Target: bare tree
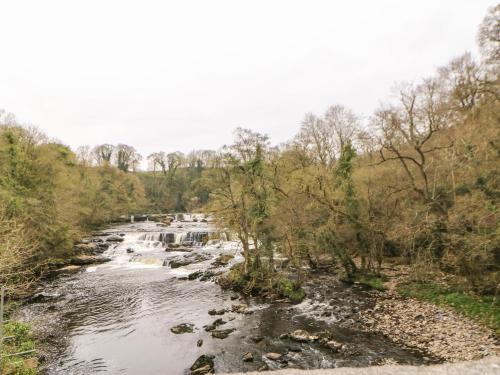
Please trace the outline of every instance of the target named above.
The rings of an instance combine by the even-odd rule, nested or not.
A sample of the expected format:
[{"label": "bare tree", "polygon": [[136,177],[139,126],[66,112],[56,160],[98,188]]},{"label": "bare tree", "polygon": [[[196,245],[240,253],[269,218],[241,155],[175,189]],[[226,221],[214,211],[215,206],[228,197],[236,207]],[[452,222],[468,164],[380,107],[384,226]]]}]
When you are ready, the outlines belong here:
[{"label": "bare tree", "polygon": [[336,159],[334,151],[334,143],[324,120],[311,113],[305,115],[299,134],[296,137],[296,143],[309,157],[311,161],[318,162],[324,166],[332,165]]},{"label": "bare tree", "polygon": [[167,160],[166,153],[162,151],[161,152],[157,152],[150,154],[147,158],[150,164],[150,168],[155,172],[159,169],[165,176],[167,172]]},{"label": "bare tree", "polygon": [[329,131],[333,138],[332,142],[334,145],[336,157],[338,158],[347,144],[352,144],[356,135],[359,131],[359,125],[358,120],[352,111],[341,105],[332,105],[326,112],[324,116],[324,120]]},{"label": "bare tree", "polygon": [[452,147],[452,144],[442,145],[436,145],[432,141],[436,133],[448,126],[449,112],[443,103],[435,80],[426,80],[420,85],[416,86],[407,84],[399,90],[399,106],[388,107],[377,111],[373,119],[381,134],[379,151],[381,159],[381,163],[394,160],[400,163],[409,179],[412,188],[428,203],[436,203],[430,183],[428,174],[429,162],[427,155],[435,150]]},{"label": "bare tree", "polygon": [[85,166],[91,166],[93,162],[94,156],[93,158],[91,147],[87,145],[83,145],[85,146],[79,146],[76,151],[77,158],[80,163]]},{"label": "bare tree", "polygon": [[352,111],[340,105],[332,105],[326,112],[323,118],[319,118],[312,114],[307,114],[304,120],[300,131],[296,138],[297,144],[310,156],[311,160],[317,161],[324,166],[331,167],[340,156],[342,151],[347,144],[352,144],[359,130],[359,125],[358,120]]},{"label": "bare tree", "polygon": [[121,170],[125,172],[132,171],[130,170],[135,170],[138,166],[142,158],[142,156],[138,153],[134,147],[128,145],[122,144],[118,144],[115,150],[115,158],[116,166]]},{"label": "bare tree", "polygon": [[439,69],[439,78],[448,97],[450,105],[454,108],[462,111],[472,109],[477,102],[481,94],[483,76],[480,68],[473,59],[470,53],[466,53],[453,59],[449,64]]},{"label": "bare tree", "polygon": [[497,4],[489,9],[479,28],[478,38],[478,42],[483,59],[483,60],[487,65],[491,65],[495,68],[498,69],[500,61],[500,4]]},{"label": "bare tree", "polygon": [[105,165],[109,165],[111,164],[113,153],[114,155],[115,146],[114,146],[110,144],[103,144],[97,146],[93,148],[92,153],[95,161],[97,165],[101,166]]}]

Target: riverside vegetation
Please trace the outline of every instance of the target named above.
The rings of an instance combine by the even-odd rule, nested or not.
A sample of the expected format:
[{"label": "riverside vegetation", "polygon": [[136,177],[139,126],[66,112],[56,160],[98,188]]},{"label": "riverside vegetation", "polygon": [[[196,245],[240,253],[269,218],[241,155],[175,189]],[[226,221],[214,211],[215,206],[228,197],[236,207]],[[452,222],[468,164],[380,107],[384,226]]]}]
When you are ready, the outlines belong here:
[{"label": "riverside vegetation", "polygon": [[234,143],[217,151],[195,151],[189,154],[157,152],[148,156],[149,172],[136,171],[141,158],[133,147],[125,145],[105,145],[79,148],[76,152],[36,130],[19,125],[13,116],[3,111],[0,115],[0,283],[7,285],[10,297],[25,295],[53,262],[72,256],[74,244],[95,227],[117,219],[122,215],[147,211],[152,213],[199,210],[212,213],[220,226],[240,241],[245,260],[219,281],[222,286],[235,288],[244,293],[280,297],[300,302],[305,296],[302,284],[318,272],[336,273],[348,282],[360,282],[381,290],[386,289],[384,268],[406,267],[408,274],[403,283],[395,288],[404,295],[446,305],[500,332],[500,317],[500,229],[498,224],[500,189],[499,27],[500,6],[491,8],[481,25],[478,38],[482,56],[478,62],[467,52],[420,82],[398,84],[391,100],[384,104],[365,122],[346,107],[334,104],[322,115],[306,114],[299,133],[283,145],[271,146],[268,136],[245,129],[236,129]]}]

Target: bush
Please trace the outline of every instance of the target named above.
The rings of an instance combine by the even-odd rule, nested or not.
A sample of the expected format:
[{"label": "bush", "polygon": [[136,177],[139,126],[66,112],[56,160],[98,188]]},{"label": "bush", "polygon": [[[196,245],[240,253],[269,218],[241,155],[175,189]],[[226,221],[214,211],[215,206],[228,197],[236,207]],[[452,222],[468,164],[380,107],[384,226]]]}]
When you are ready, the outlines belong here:
[{"label": "bush", "polygon": [[300,284],[291,280],[287,278],[280,278],[277,284],[277,287],[280,295],[291,300],[292,302],[297,303],[301,302],[305,298],[306,294],[304,290],[301,288]]}]

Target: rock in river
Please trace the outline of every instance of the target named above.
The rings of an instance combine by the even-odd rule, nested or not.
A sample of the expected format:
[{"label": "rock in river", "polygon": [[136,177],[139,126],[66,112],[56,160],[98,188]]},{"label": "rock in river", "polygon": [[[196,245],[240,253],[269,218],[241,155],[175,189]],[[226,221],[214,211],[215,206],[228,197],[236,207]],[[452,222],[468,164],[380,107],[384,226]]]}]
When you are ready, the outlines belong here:
[{"label": "rock in river", "polygon": [[196,271],[188,275],[188,280],[195,280],[203,275],[203,272],[201,271]]},{"label": "rock in river", "polygon": [[244,362],[252,362],[254,359],[253,354],[250,352],[248,352],[244,354],[242,358]]},{"label": "rock in river", "polygon": [[268,353],[264,356],[267,358],[274,361],[277,361],[282,359],[283,355],[278,353],[271,352],[269,353]]},{"label": "rock in river", "polygon": [[205,330],[205,331],[209,332],[210,331],[214,331],[218,326],[226,324],[227,322],[220,318],[218,319],[216,319],[212,324],[204,326]]},{"label": "rock in river", "polygon": [[222,315],[226,313],[227,311],[226,309],[222,309],[218,310],[214,309],[212,309],[208,311],[208,314],[213,316],[214,315]]},{"label": "rock in river", "polygon": [[95,243],[78,243],[80,244],[76,244],[73,248],[73,252],[76,254],[92,254],[96,252],[99,246]]},{"label": "rock in river", "polygon": [[332,340],[329,340],[325,345],[332,350],[332,351],[337,352],[343,348],[343,344],[340,343],[336,341]]},{"label": "rock in river", "polygon": [[228,254],[221,254],[213,263],[212,261],[212,265],[216,267],[223,266],[227,265],[234,257],[234,255]]},{"label": "rock in river", "polygon": [[212,333],[212,337],[220,339],[224,339],[228,337],[229,335],[230,334],[236,330],[233,328],[229,328],[231,329],[219,330],[213,330]]},{"label": "rock in river", "polygon": [[191,264],[191,261],[187,260],[183,260],[181,259],[175,260],[175,259],[170,261],[167,259],[165,259],[163,263],[163,266],[167,266],[167,265],[174,269],[175,268],[177,268]]},{"label": "rock in river", "polygon": [[193,332],[194,324],[184,323],[173,327],[170,329],[172,333],[177,334],[187,333],[191,333]]},{"label": "rock in river", "polygon": [[185,266],[190,264],[202,262],[208,259],[210,259],[210,255],[200,254],[188,254],[190,255],[185,255],[181,257],[177,257],[171,260],[168,259],[170,258],[165,259],[163,263],[164,266],[168,265],[172,268],[177,268]]},{"label": "rock in river", "polygon": [[75,265],[74,265],[70,265],[59,269],[54,272],[57,274],[72,274],[77,272],[83,267]]},{"label": "rock in river", "polygon": [[123,242],[124,240],[124,238],[122,236],[118,235],[112,235],[106,238],[107,243],[108,242]]},{"label": "rock in river", "polygon": [[310,333],[304,330],[297,330],[289,334],[289,337],[293,340],[299,342],[309,342],[318,340],[320,338],[317,336],[311,335]]},{"label": "rock in river", "polygon": [[200,375],[214,373],[214,356],[210,355],[203,355],[199,357],[198,358],[190,368],[190,375]]},{"label": "rock in river", "polygon": [[95,255],[79,255],[72,258],[71,257],[70,263],[73,265],[87,265],[91,264],[102,263],[110,261],[112,259],[103,256]]},{"label": "rock in river", "polygon": [[241,304],[233,304],[231,308],[232,313],[233,312],[240,313],[244,313],[248,307],[248,305],[243,303]]}]

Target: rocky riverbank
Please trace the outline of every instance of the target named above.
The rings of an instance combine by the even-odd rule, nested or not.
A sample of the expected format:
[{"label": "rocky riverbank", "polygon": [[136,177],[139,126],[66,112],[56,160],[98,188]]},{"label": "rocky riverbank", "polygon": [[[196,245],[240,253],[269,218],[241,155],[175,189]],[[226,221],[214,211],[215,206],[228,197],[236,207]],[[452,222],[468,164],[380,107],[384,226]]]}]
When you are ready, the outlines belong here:
[{"label": "rocky riverbank", "polygon": [[360,324],[360,329],[371,332],[380,332],[394,341],[408,347],[417,348],[441,359],[452,362],[479,359],[494,355],[500,355],[500,348],[498,339],[492,331],[444,307],[440,307],[429,303],[411,298],[405,298],[394,292],[373,292],[373,297],[376,301],[375,306],[371,309],[356,314],[355,318]]},{"label": "rocky riverbank", "polygon": [[433,362],[453,362],[479,359],[500,354],[499,340],[493,331],[445,307],[434,305],[430,303],[402,296],[394,290],[378,291],[356,282],[347,288],[334,276],[324,274],[315,276],[305,286],[309,296],[304,302],[290,308],[295,311],[304,313],[317,320],[353,330],[382,335],[389,340],[403,347],[419,351]]}]

